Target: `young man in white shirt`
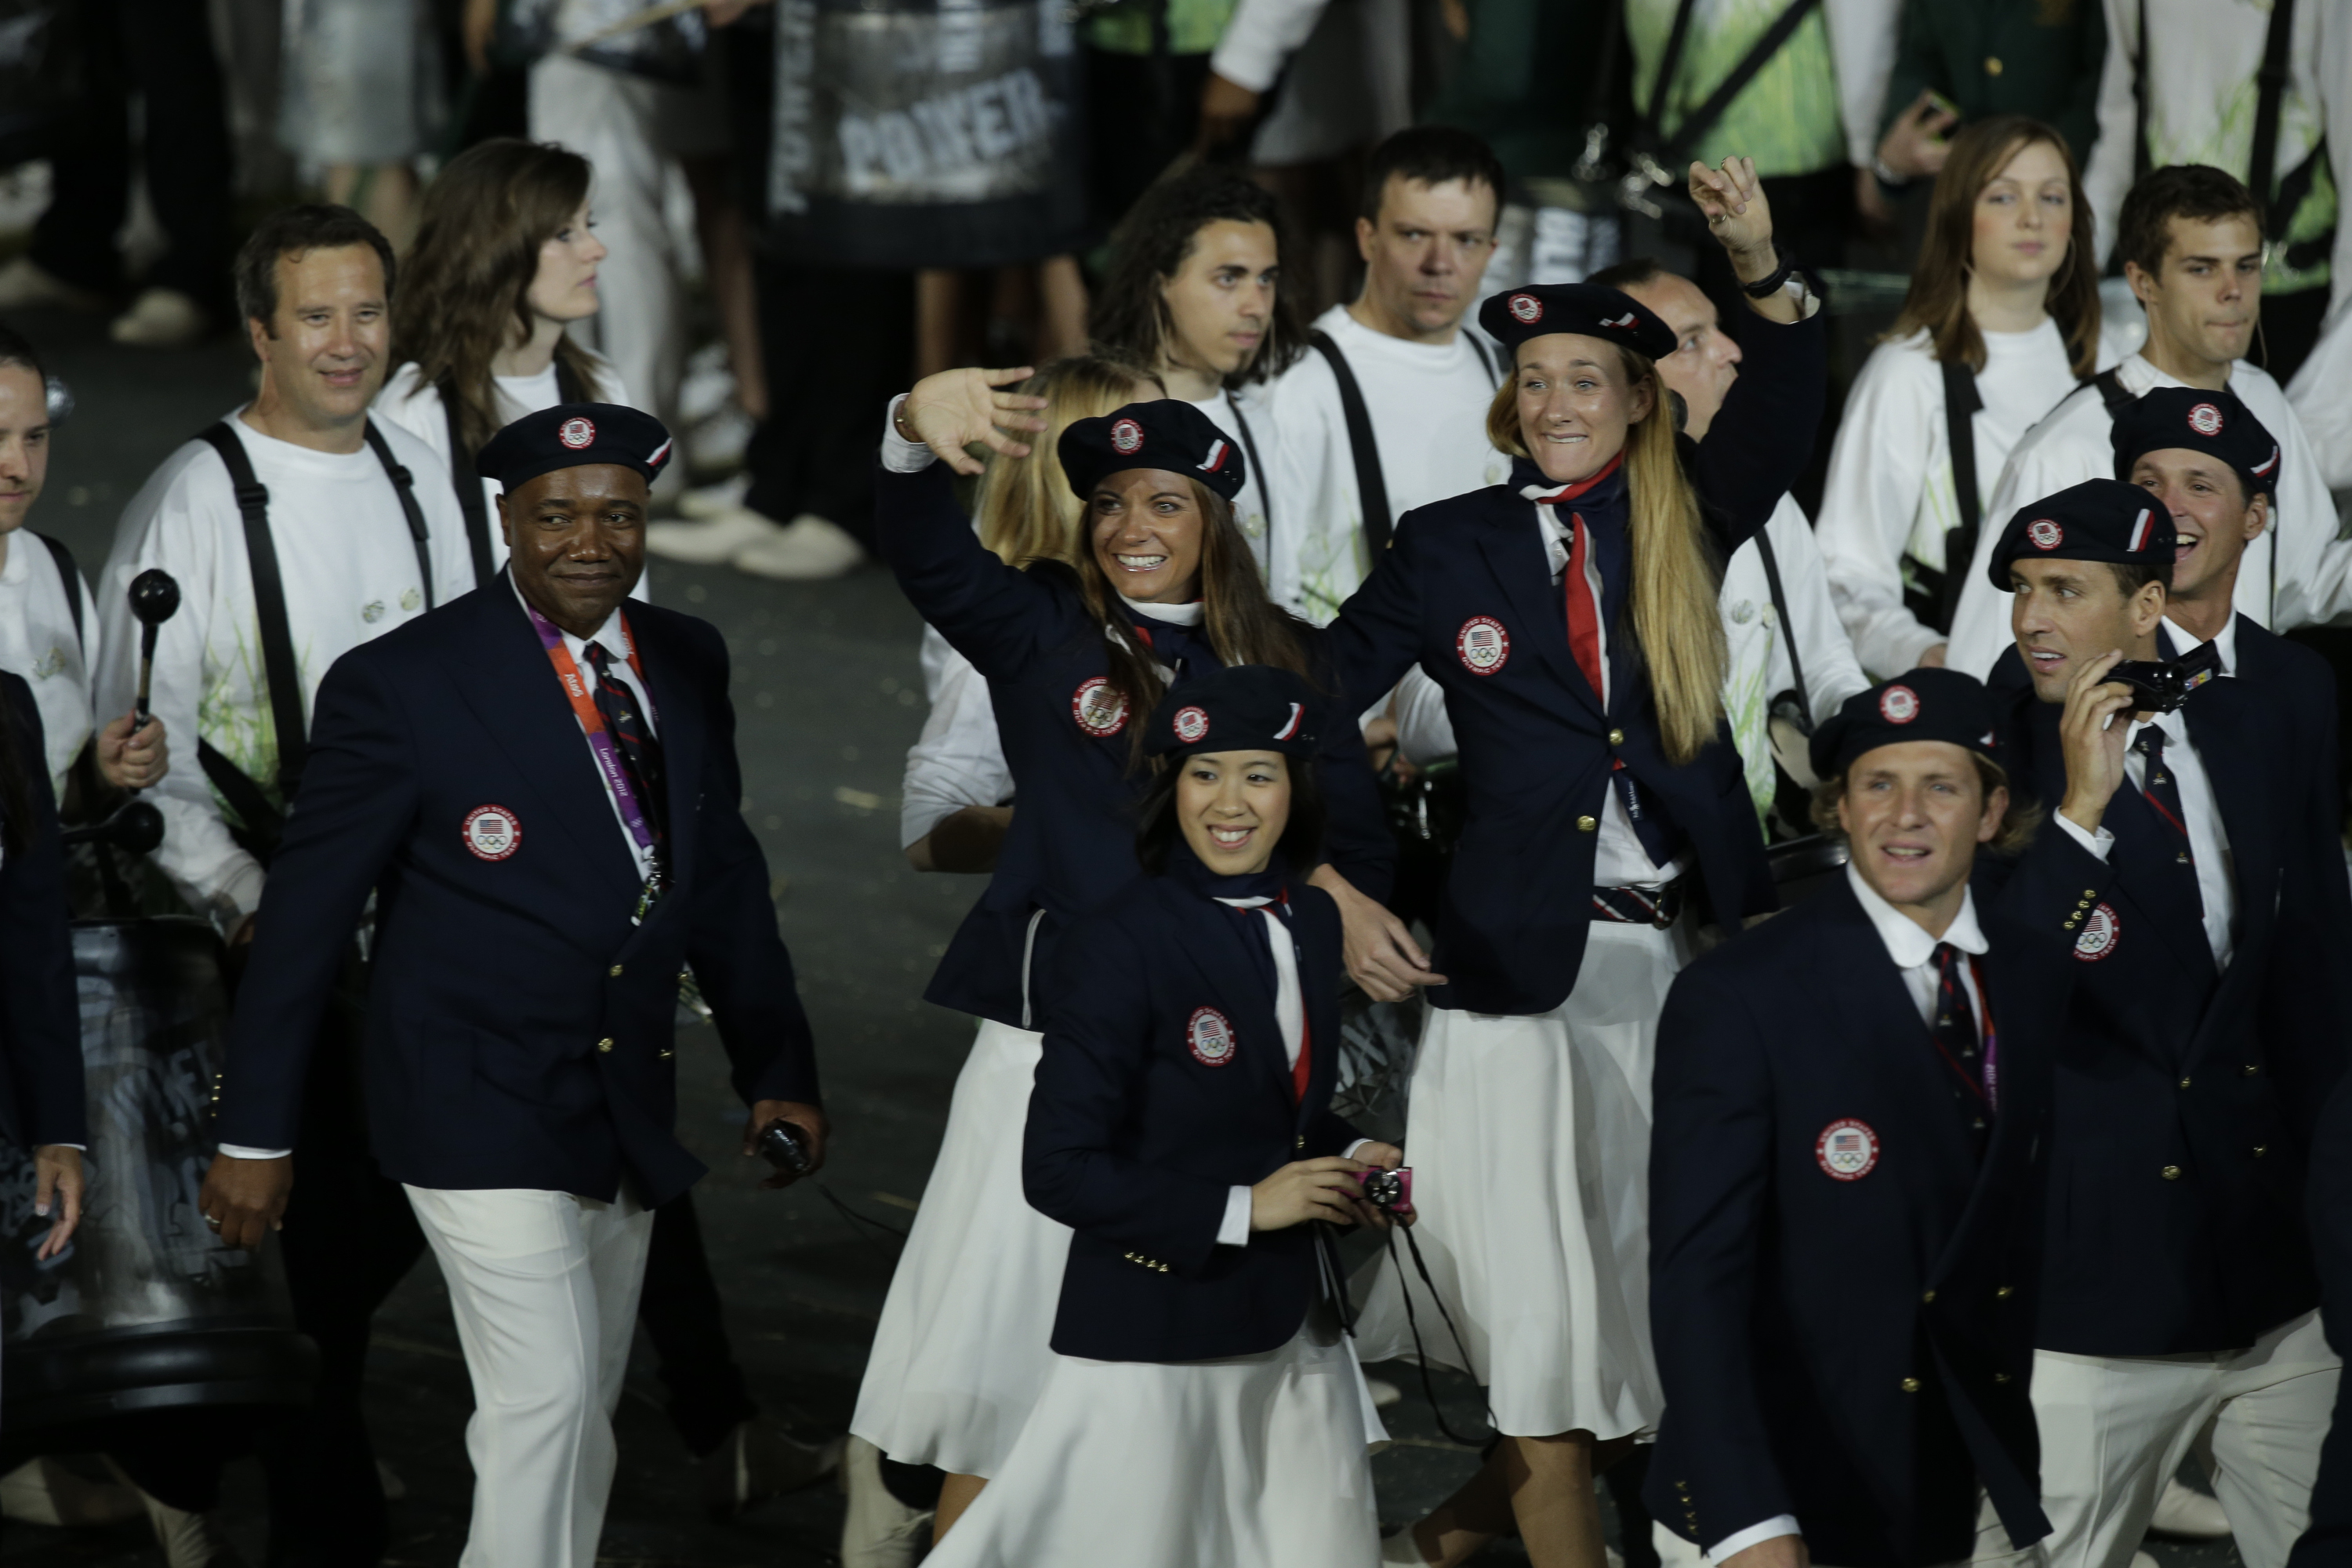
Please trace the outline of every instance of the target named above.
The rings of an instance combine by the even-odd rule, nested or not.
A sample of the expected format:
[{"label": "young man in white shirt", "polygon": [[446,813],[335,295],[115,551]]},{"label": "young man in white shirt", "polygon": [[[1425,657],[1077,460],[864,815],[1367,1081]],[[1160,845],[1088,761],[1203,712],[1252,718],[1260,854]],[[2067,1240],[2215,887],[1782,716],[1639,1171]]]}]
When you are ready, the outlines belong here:
[{"label": "young man in white shirt", "polygon": [[[446,468],[428,447],[397,426],[371,423],[367,413],[388,369],[393,254],[383,236],[349,209],[311,204],[266,218],[240,252],[235,271],[240,307],[262,374],[255,399],[168,458],[125,510],[98,597],[105,616],[98,684],[101,711],[127,710],[140,679],[140,628],[129,612],[128,585],[142,571],[161,567],[181,584],[181,609],[159,629],[153,661],[152,710],[192,752],[153,791],[167,830],[155,859],[187,901],[219,926],[238,963],[249,940],[273,839],[299,778],[312,695],[337,657],[473,588],[468,542]],[[320,1344],[322,1366],[314,1402],[266,1442],[274,1555],[374,1561],[386,1538],[383,1496],[359,1405],[370,1318],[424,1245],[401,1189],[377,1173],[357,1117],[355,1041],[329,1039],[311,1078],[305,1194],[288,1215],[282,1249],[299,1328]],[[230,458],[250,470],[260,516],[242,512]],[[247,545],[257,539],[270,546],[260,572]]]},{"label": "young man in white shirt", "polygon": [[2022,506],[2091,479],[2113,477],[2112,409],[2160,385],[2229,389],[2277,440],[2284,455],[2271,530],[2248,549],[2234,588],[2237,608],[2273,632],[2331,621],[2352,611],[2352,549],[2336,542],[2336,512],[2306,437],[2275,378],[2243,360],[2261,317],[2264,241],[2252,196],[2231,176],[2207,166],[2160,168],[2139,183],[2124,204],[2119,247],[2127,279],[2147,314],[2148,339],[2142,350],[2071,394],[2018,443],[1994,493],[1951,630],[1948,665],[1984,678],[2011,642],[2007,595],[1992,586],[1988,566],[2002,523]]},{"label": "young man in white shirt", "polygon": [[1367,275],[1356,300],[1331,308],[1313,322],[1307,353],[1274,382],[1267,397],[1274,425],[1271,495],[1277,527],[1267,559],[1269,592],[1276,601],[1318,625],[1328,622],[1363,579],[1399,517],[1412,508],[1501,481],[1509,467],[1485,435],[1486,414],[1505,372],[1501,357],[1463,325],[1492,253],[1504,176],[1499,162],[1477,136],[1448,127],[1424,125],[1396,133],[1374,149],[1366,174],[1355,234]]}]

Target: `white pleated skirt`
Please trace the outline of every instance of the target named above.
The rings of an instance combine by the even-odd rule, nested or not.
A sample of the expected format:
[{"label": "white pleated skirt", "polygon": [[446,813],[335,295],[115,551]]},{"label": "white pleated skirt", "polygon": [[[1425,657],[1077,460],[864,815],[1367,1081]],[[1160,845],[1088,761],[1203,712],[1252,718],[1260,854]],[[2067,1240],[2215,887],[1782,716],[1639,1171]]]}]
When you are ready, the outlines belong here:
[{"label": "white pleated skirt", "polygon": [[1020,1432],[1055,1361],[1049,1345],[1070,1231],[1029,1206],[1020,1174],[1023,1138],[1043,1035],[983,1019],[954,1089],[944,1139],[887,1293],[850,1428],[898,1461],[992,1479]]},{"label": "white pleated skirt", "polygon": [[1656,1026],[1668,988],[1689,952],[1680,931],[1595,921],[1574,991],[1559,1008],[1539,1016],[1498,1016],[1431,1008],[1412,1071],[1405,1144],[1419,1218],[1412,1235],[1464,1347],[1460,1350],[1400,1237],[1357,1278],[1359,1352],[1367,1363],[1416,1355],[1404,1298],[1409,1289],[1422,1351],[1432,1363],[1471,1373],[1486,1387],[1499,1431],[1531,1437],[1583,1430],[1604,1441],[1654,1426],[1663,1408],[1648,1324],[1646,1217],[1652,1071]]},{"label": "white pleated skirt", "polygon": [[1003,1469],[926,1561],[926,1568],[1377,1568],[1381,1546],[1368,1447],[1387,1440],[1345,1337],[1314,1329],[1311,1325],[1276,1352],[1226,1360],[1186,1363],[1110,1362],[1056,1356],[1044,1391]]}]

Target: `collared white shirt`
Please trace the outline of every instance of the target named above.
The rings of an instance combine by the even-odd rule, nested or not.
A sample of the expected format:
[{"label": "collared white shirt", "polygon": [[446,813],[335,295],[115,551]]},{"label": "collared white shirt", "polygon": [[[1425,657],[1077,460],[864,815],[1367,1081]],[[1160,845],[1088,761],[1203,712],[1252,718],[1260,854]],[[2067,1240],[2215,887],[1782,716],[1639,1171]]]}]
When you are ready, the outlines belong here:
[{"label": "collared white shirt", "polygon": [[[2164,759],[2179,793],[2195,864],[2205,931],[2218,970],[2225,972],[2233,954],[2236,895],[2230,847],[2210,779],[2179,710],[2131,723],[2125,757],[2126,774],[2133,788],[2146,791],[2146,756],[2133,748],[2140,731],[2152,725],[2165,734]],[[2105,826],[2088,833],[2061,814],[2056,821],[2078,844],[2105,862],[2116,839]],[[2234,613],[2213,641],[2222,659],[2219,679],[2232,677],[2235,664]],[[2194,650],[2204,641],[2167,619],[2178,657]]]},{"label": "collared white shirt", "polygon": [[[1593,874],[1594,885],[1656,887],[1673,879],[1686,868],[1686,856],[1663,867],[1654,861],[1642,843],[1612,775],[1600,820]],[[1536,498],[1557,492],[1561,485],[1524,486],[1520,493],[1532,502],[1563,621],[1566,614],[1565,576],[1572,548],[1572,505],[1565,508],[1543,503]],[[1585,563],[1586,587],[1595,606],[1602,688],[1601,698],[1603,712],[1607,710],[1611,679],[1609,619],[1598,608],[1605,605],[1596,549],[1589,542]]]},{"label": "collared white shirt", "polygon": [[[1980,957],[1989,948],[1975,910],[1972,891],[1964,890],[1961,907],[1940,939],[1932,934],[1878,894],[1850,862],[1844,875],[1927,1026],[1934,1015],[1939,986],[1934,952],[1944,942],[1973,957]],[[1735,1531],[1705,1548],[1706,1557],[1718,1563],[1748,1547],[1784,1535],[1802,1535],[1796,1515],[1784,1513]],[[1959,971],[1980,1032],[1987,1012],[1972,965],[1963,965]]]},{"label": "collared white shirt", "polygon": [[[586,680],[594,680],[587,652],[590,642],[604,647],[608,657],[607,671],[633,695],[649,734],[658,737],[656,716],[649,696],[628,661],[627,641],[622,631],[623,610],[615,609],[587,640],[558,628],[564,647]],[[583,729],[581,736],[614,814],[615,826],[631,853],[640,879],[650,878],[655,865],[652,847],[638,845],[627,826],[617,800]],[[529,607],[509,574],[509,583],[520,604]],[[644,804],[650,813],[654,803]]]}]

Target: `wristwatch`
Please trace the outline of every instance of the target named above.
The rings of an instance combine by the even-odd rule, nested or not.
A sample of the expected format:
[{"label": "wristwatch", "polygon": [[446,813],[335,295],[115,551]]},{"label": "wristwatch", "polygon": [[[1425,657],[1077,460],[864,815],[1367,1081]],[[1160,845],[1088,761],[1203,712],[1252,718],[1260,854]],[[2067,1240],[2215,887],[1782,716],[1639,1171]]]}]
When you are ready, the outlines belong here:
[{"label": "wristwatch", "polygon": [[1794,264],[1788,253],[1776,246],[1776,256],[1779,261],[1777,269],[1763,279],[1741,284],[1743,291],[1750,298],[1760,300],[1768,299],[1781,290],[1795,271]]}]

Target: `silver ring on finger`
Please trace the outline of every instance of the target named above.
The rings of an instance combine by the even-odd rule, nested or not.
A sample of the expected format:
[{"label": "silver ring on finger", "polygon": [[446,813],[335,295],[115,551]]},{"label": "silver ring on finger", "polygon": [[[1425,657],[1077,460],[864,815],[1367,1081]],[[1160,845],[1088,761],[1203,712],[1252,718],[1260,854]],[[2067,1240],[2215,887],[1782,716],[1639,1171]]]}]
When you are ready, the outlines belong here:
[{"label": "silver ring on finger", "polygon": [[220,1231],[223,1223],[220,1217],[208,1213],[204,1215],[205,1222],[212,1230],[216,1233]]}]

